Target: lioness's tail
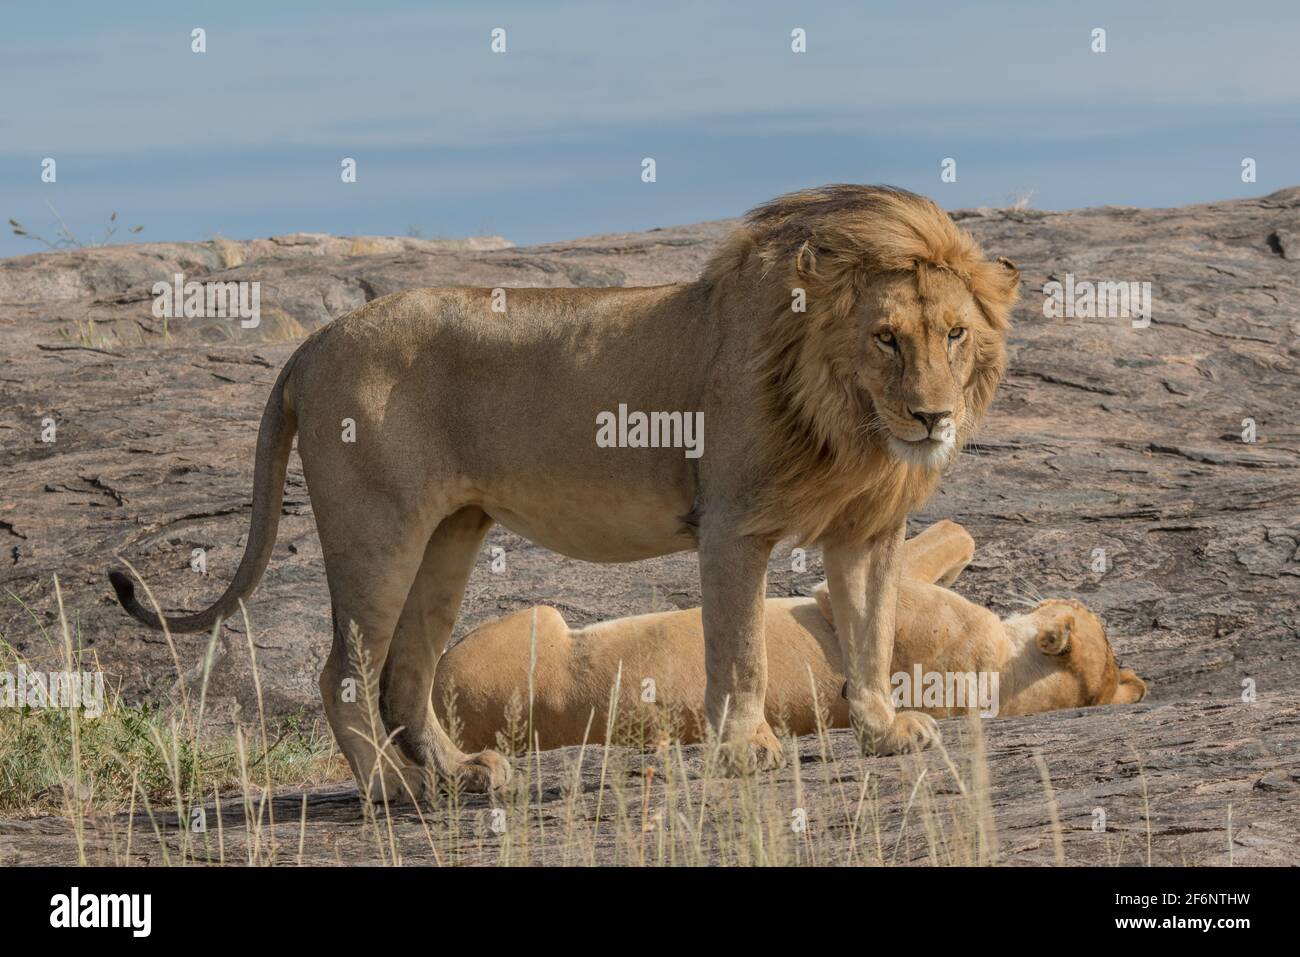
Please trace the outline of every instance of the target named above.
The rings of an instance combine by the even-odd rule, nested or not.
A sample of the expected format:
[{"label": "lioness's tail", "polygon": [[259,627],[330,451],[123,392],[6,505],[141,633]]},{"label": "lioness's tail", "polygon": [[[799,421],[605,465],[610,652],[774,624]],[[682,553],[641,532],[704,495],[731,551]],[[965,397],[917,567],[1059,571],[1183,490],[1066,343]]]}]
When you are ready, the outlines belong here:
[{"label": "lioness's tail", "polygon": [[[198,613],[164,619],[169,631],[181,633],[206,631],[235,612],[240,600],[248,596],[257,585],[269,561],[277,532],[288,461],[297,424],[291,396],[287,403],[284,392],[291,371],[300,353],[295,352],[280,373],[265,408],[259,429],[255,463],[252,511],[246,549],[233,579],[222,596],[211,606]],[[154,611],[144,608],[136,598],[134,585],[130,577],[122,571],[109,571],[109,578],[120,604],[133,617],[152,628],[161,630],[164,622]]]}]

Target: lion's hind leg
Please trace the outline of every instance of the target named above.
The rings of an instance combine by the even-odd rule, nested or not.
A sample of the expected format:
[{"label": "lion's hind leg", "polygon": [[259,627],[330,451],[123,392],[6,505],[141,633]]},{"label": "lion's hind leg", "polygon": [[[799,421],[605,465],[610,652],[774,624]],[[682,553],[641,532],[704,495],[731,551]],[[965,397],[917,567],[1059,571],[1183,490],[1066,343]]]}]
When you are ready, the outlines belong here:
[{"label": "lion's hind leg", "polygon": [[401,803],[422,797],[425,783],[418,769],[411,768],[392,744],[382,713],[381,678],[388,656],[394,627],[421,558],[421,540],[403,542],[374,528],[375,534],[352,534],[323,517],[319,522],[334,621],[332,647],[318,682],[330,727],[364,797],[376,802]]},{"label": "lion's hind leg", "polygon": [[469,756],[459,750],[441,725],[432,704],[435,669],[453,629],[467,583],[485,537],[494,521],[476,506],[462,508],[442,520],[426,545],[424,556],[397,623],[383,676],[381,699],[385,724],[396,731],[395,739],[403,755],[432,778],[478,792],[487,791],[503,785],[510,777],[510,766],[504,757],[489,749]]}]

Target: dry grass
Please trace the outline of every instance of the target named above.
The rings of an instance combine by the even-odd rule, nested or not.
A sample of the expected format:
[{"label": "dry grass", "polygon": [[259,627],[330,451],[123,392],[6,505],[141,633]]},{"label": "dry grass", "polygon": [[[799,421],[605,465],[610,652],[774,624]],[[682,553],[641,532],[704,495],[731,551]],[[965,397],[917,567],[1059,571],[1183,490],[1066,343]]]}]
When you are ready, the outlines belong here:
[{"label": "dry grass", "polygon": [[[245,734],[222,738],[204,733],[206,670],[203,687],[195,701],[182,681],[175,685],[176,700],[163,707],[125,704],[117,690],[106,682],[102,714],[92,716],[85,708],[0,707],[0,812],[11,817],[50,813],[67,815],[73,822],[91,810],[114,812],[137,806],[173,805],[182,811],[214,790],[324,781],[346,772],[327,734],[298,716],[279,721],[272,739],[263,728],[250,755]],[[20,667],[32,672],[100,672],[99,662],[82,648],[78,631],[69,623],[57,577],[53,587],[58,611],[58,627],[52,634],[17,595],[7,594],[36,623],[46,648],[40,655],[24,657],[0,634],[0,672],[16,675]]]},{"label": "dry grass", "polygon": [[219,235],[213,238],[212,242],[221,260],[223,268],[228,269],[242,265],[245,259],[242,245]]},{"label": "dry grass", "polygon": [[[364,834],[363,856],[354,845],[339,859],[399,864],[419,861],[439,864],[692,866],[701,865],[888,865],[921,861],[941,865],[995,865],[999,848],[979,719],[958,730],[953,754],[945,750],[866,764],[838,756],[827,726],[802,741],[786,737],[789,773],[732,779],[720,775],[717,748],[711,744],[685,747],[665,740],[662,726],[622,720],[621,681],[611,691],[609,709],[618,738],[544,754],[525,744],[533,736],[531,708],[526,697],[502,736],[516,771],[508,787],[489,798],[446,790],[419,806],[362,804],[360,828],[354,813],[349,832]],[[252,632],[244,618],[258,709],[257,720],[221,736],[204,729],[209,655],[194,686],[179,680],[165,708],[130,705],[110,693],[103,714],[93,720],[77,709],[0,708],[0,812],[8,817],[50,813],[69,822],[82,864],[135,861],[146,844],[160,863],[294,864],[321,839],[305,787],[349,778],[329,736],[294,720],[269,723],[262,709]],[[57,581],[58,632],[45,635],[50,654],[24,662],[30,669],[94,670],[68,621]],[[0,640],[0,670],[12,671],[21,663],[11,647]],[[1042,765],[1045,801],[1055,808],[1046,766]],[[1062,860],[1060,824],[1052,815],[1057,860]],[[87,822],[94,821],[95,840],[88,855]],[[185,673],[168,636],[178,675]]]}]

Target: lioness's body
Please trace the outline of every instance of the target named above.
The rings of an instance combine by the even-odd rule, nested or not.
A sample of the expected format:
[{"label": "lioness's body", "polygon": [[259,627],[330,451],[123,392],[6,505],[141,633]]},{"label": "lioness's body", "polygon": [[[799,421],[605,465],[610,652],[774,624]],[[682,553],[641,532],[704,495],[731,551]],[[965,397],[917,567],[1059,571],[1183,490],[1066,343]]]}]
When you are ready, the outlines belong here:
[{"label": "lioness's body", "polygon": [[[527,710],[530,663],[532,696],[531,726],[542,749],[604,741],[612,688],[619,683],[619,709],[625,729],[649,721],[652,734],[668,733],[687,744],[702,736],[705,676],[700,608],[631,616],[572,630],[555,608],[540,606],[490,621],[473,630],[445,654],[437,671],[433,702],[441,715],[453,710],[465,748],[480,749],[496,745],[498,733],[507,734],[511,708]],[[913,675],[918,664],[924,673],[997,675],[996,714],[1011,715],[1140,699],[1146,688],[1132,672],[1118,670],[1096,617],[1071,603],[1046,603],[1032,612],[1004,620],[936,582],[951,583],[970,560],[974,545],[964,528],[942,521],[906,543],[891,672]],[[768,656],[767,721],[798,736],[816,731],[820,725],[848,727],[850,706],[841,694],[844,676],[840,647],[823,589],[816,596],[767,599],[764,620]],[[946,705],[917,708],[935,718],[967,709]],[[641,695],[650,686],[653,700],[648,706]],[[971,697],[968,706],[978,710],[982,705]]]},{"label": "lioness's body", "polygon": [[[244,557],[227,591],[204,612],[165,620],[176,631],[208,631],[252,591],[270,559],[294,431],[324,554],[334,620],[334,644],[319,681],[326,715],[361,787],[372,796],[418,795],[437,778],[489,789],[507,780],[510,765],[492,751],[466,756],[448,738],[430,704],[435,672],[486,533],[498,521],[540,545],[583,560],[622,561],[698,549],[707,678],[705,709],[735,767],[769,767],[781,761],[781,747],[765,720],[764,592],[768,556],[778,539],[795,535],[821,542],[846,661],[850,703],[865,751],[889,753],[935,740],[933,720],[893,711],[886,683],[905,517],[934,491],[944,466],[974,430],[1002,375],[1008,315],[1018,287],[1014,266],[986,261],[975,242],[929,199],[889,188],[836,186],[785,196],[751,213],[694,283],[636,289],[423,289],[382,297],[317,331],[293,354],[273,389],[260,425],[250,531]],[[596,444],[598,417],[620,408],[703,416],[704,454],[689,458],[682,447],[608,448]],[[129,577],[110,575],[122,606],[153,628],[163,623],[137,601]],[[379,677],[376,694],[361,695],[365,670]]]}]

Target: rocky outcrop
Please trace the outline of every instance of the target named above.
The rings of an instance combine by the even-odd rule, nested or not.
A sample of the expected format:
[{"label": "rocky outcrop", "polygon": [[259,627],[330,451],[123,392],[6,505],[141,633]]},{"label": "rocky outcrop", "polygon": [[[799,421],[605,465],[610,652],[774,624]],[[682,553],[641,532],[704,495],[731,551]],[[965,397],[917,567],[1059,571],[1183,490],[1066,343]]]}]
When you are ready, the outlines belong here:
[{"label": "rocky outcrop", "polygon": [[[963,455],[917,524],[948,516],[965,524],[980,547],[959,588],[1000,613],[1038,596],[1078,596],[1103,615],[1121,661],[1149,680],[1151,695],[1141,706],[994,721],[988,727],[993,804],[1003,829],[1002,859],[1037,860],[1053,853],[1033,750],[1041,750],[1054,782],[1071,859],[1136,861],[1146,854],[1147,824],[1121,850],[1105,850],[1078,821],[1108,794],[1131,803],[1139,762],[1147,785],[1154,859],[1293,863],[1297,858],[1300,542],[1300,370],[1299,187],[1265,197],[1171,209],[1098,208],[1065,212],[978,210],[954,214],[990,251],[1016,260],[1023,279],[1007,377],[977,442]],[[376,296],[416,285],[542,286],[643,284],[692,278],[731,223],[721,222],[521,248],[493,240],[460,242],[295,236],[259,241],[113,247],[0,260],[0,584],[0,633],[27,656],[41,656],[54,615],[52,580],[57,573],[80,638],[128,699],[164,700],[178,681],[168,646],[118,610],[104,574],[121,556],[133,562],[167,607],[199,608],[220,592],[242,553],[251,494],[251,460],[258,417],[277,370],[302,334]],[[698,603],[695,557],[687,555],[622,566],[591,566],[560,558],[498,528],[487,544],[505,549],[505,571],[493,573],[487,552],[472,580],[458,634],[486,618],[545,600],[575,622]],[[271,568],[249,605],[264,702],[273,715],[318,714],[316,676],[328,647],[329,613],[321,557],[301,476],[294,463]],[[188,280],[259,281],[263,322],[254,330],[225,319],[165,321],[153,316],[151,288],[180,271]],[[1045,316],[1043,286],[1070,282],[1150,282],[1150,319]],[[208,706],[226,721],[256,709],[243,623],[234,620],[223,631]],[[771,594],[807,593],[821,577],[817,555],[798,573],[783,549],[772,559]],[[200,661],[206,636],[177,636],[182,671]],[[895,760],[862,761],[840,752],[855,775]],[[206,550],[206,577],[189,566],[195,548]]]}]

